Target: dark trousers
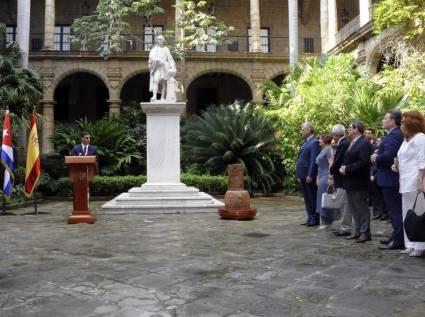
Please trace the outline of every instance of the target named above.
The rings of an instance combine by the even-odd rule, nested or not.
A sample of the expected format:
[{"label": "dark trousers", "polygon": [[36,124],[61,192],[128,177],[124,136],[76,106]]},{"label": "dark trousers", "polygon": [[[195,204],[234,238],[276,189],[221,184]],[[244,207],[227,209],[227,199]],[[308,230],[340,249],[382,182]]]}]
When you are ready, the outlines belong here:
[{"label": "dark trousers", "polygon": [[364,234],[370,235],[370,212],[369,207],[367,202],[368,194],[368,190],[362,191],[350,191],[346,190],[346,200],[348,209],[350,210],[354,221],[355,235]]},{"label": "dark trousers", "polygon": [[301,184],[305,203],[307,215],[308,216],[307,221],[308,222],[318,222],[319,220],[319,215],[316,211],[317,191],[317,186],[315,180],[311,183],[307,183],[306,179],[304,178],[305,179],[301,179]]},{"label": "dark trousers", "polygon": [[373,208],[373,215],[375,216],[381,213],[385,210],[385,206],[384,201],[383,194],[380,187],[376,184],[376,179],[375,181],[370,183],[370,188],[369,197],[371,204]]},{"label": "dark trousers", "polygon": [[393,231],[389,239],[394,241],[395,243],[399,243],[403,244],[404,242],[403,228],[402,211],[402,200],[401,195],[398,191],[399,187],[381,187],[385,203],[390,219],[393,229]]}]

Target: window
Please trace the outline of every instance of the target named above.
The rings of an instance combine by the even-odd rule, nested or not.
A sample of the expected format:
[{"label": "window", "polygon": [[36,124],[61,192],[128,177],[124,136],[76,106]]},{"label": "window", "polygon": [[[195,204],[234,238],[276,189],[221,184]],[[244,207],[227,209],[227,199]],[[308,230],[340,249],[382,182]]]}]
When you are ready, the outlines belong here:
[{"label": "window", "polygon": [[[217,45],[215,44],[209,44],[205,45],[196,45],[195,51],[205,52],[216,52],[217,50]],[[207,35],[214,35],[215,31],[214,28],[209,27],[208,29],[207,27]]]},{"label": "window", "polygon": [[304,53],[314,53],[314,38],[304,38]]},{"label": "window", "polygon": [[227,45],[228,51],[231,52],[238,52],[239,50],[239,44],[238,39],[232,39]]},{"label": "window", "polygon": [[[261,28],[260,31],[260,46],[261,50],[263,53],[267,53],[270,52],[270,38],[269,34],[270,32],[269,28]],[[251,52],[252,50],[252,41],[251,30],[252,29],[248,28],[248,51]]]},{"label": "window", "polygon": [[71,31],[70,26],[64,25],[60,26],[55,26],[55,50],[60,51],[70,51],[71,47],[70,46],[70,35]]},{"label": "window", "polygon": [[154,26],[152,27],[148,26],[144,26],[144,49],[145,51],[149,51],[153,46],[155,43],[157,33],[158,34],[162,32],[163,32],[164,27],[159,25],[160,26]]},{"label": "window", "polygon": [[16,26],[12,25],[7,25],[6,28],[6,44],[9,44],[16,41]]},{"label": "window", "polygon": [[32,38],[31,41],[31,50],[35,51],[40,50],[43,48],[43,42],[41,38]]}]

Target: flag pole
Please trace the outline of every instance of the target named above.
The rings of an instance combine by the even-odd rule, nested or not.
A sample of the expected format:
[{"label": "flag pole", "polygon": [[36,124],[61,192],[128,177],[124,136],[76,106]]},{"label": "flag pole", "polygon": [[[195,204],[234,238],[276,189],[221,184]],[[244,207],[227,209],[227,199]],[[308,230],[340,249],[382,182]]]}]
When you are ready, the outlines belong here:
[{"label": "flag pole", "polygon": [[[34,215],[38,215],[38,213],[36,193],[37,186],[35,186],[34,191],[32,194],[33,194],[34,208]],[[34,105],[33,108],[33,114],[36,114],[37,110],[36,105]]]},{"label": "flag pole", "polygon": [[[12,141],[11,124],[9,114],[9,107],[10,106],[6,105],[3,130],[2,140],[1,157],[1,162],[4,167],[4,179],[2,195],[2,212],[0,215],[4,216],[12,214],[6,211],[6,197],[10,198],[12,191],[13,184],[14,180],[13,167],[13,146]],[[11,149],[11,167],[4,161],[3,154],[4,148],[3,148],[5,141],[5,126],[7,130],[6,135],[10,137],[9,142],[6,142],[9,147],[10,145]],[[5,184],[6,176],[7,172],[9,176],[10,187],[8,191],[7,195],[5,194],[6,188],[6,182]],[[8,123],[6,126],[6,121]],[[7,158],[10,160],[10,157]]]},{"label": "flag pole", "polygon": [[36,193],[37,183],[39,179],[41,173],[40,162],[39,145],[38,140],[36,120],[36,107],[34,104],[31,120],[28,139],[27,154],[26,172],[25,179],[25,195],[29,198],[33,198],[34,210],[34,215],[38,215],[38,210]]}]

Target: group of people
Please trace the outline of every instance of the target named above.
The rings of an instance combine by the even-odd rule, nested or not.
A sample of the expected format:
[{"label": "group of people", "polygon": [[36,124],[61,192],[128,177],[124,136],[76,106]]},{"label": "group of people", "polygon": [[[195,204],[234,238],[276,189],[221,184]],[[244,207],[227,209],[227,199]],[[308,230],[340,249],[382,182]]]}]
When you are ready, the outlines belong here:
[{"label": "group of people", "polygon": [[425,255],[425,242],[411,242],[407,237],[402,223],[408,210],[412,208],[417,197],[416,213],[421,214],[425,209],[424,195],[417,194],[424,192],[425,162],[425,117],[418,111],[408,111],[403,113],[396,108],[387,112],[382,121],[383,128],[388,131],[378,144],[366,133],[364,124],[358,120],[353,120],[347,128],[348,138],[344,125],[336,124],[330,133],[322,133],[316,138],[312,124],[306,122],[301,125],[301,135],[305,140],[301,147],[296,164],[296,176],[301,185],[307,213],[307,220],[301,224],[311,227],[320,225],[319,229],[330,230],[335,219],[334,211],[322,207],[322,195],[331,189],[342,196],[342,220],[334,234],[359,243],[363,243],[371,240],[371,212],[369,206],[371,190],[377,201],[371,203],[376,208],[387,211],[392,227],[392,232],[388,238],[380,241],[379,249],[384,250],[402,249],[401,253],[416,257]]}]

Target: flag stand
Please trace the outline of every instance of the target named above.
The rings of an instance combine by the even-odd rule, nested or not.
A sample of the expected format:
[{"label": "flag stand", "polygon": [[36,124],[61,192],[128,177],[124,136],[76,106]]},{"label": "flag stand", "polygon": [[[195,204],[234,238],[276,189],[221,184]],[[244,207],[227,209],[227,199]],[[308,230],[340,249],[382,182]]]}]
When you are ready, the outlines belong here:
[{"label": "flag stand", "polygon": [[6,215],[6,200],[4,194],[2,196],[2,215]]},{"label": "flag stand", "polygon": [[34,205],[34,215],[38,215],[37,201],[36,197],[36,193],[34,191],[33,195]]}]

